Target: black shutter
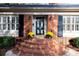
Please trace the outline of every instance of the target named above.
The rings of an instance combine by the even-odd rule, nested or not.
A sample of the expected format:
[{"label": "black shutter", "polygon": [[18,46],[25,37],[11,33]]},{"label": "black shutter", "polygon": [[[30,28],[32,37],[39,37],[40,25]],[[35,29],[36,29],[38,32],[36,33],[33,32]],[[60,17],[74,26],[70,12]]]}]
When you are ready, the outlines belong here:
[{"label": "black shutter", "polygon": [[63,36],[63,20],[61,15],[59,15],[58,18],[58,36],[61,37]]},{"label": "black shutter", "polygon": [[19,15],[19,37],[23,37],[24,25],[24,15]]}]

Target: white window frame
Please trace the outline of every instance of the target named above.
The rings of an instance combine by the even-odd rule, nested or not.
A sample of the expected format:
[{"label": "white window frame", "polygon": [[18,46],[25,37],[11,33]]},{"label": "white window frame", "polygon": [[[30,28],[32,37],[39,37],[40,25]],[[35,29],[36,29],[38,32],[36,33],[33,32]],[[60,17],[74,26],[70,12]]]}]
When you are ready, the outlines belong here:
[{"label": "white window frame", "polygon": [[[1,19],[1,23],[0,24],[1,24],[0,35],[1,36],[12,36],[17,37],[19,34],[19,29],[16,29],[16,25],[16,24],[20,25],[19,24],[19,18],[18,15],[0,15]],[[6,18],[6,23],[5,22],[4,24],[6,24],[6,30],[5,28],[3,31],[3,19],[5,16]],[[15,23],[13,23],[15,27],[13,30],[12,27],[12,17],[16,17],[15,18]],[[8,24],[10,25],[10,27],[9,25],[10,29],[8,29]],[[11,22],[8,23],[8,18],[9,16],[9,21]],[[18,23],[17,23],[16,22],[18,20]],[[7,33],[7,34],[6,35],[6,33]],[[17,19],[17,18],[18,18],[18,19]]]},{"label": "white window frame", "polygon": [[[76,26],[75,25],[77,25],[78,24],[79,26],[79,23],[76,23],[77,16],[79,18],[79,16],[78,15],[72,16],[68,15],[70,16],[65,15],[64,17],[63,15],[63,37],[79,37],[79,30],[76,30],[75,28]],[[68,26],[67,19],[68,21],[67,17],[71,18],[69,19],[70,21],[69,26],[70,24],[70,29],[68,31],[67,28],[67,24]],[[74,30],[72,30],[72,25],[74,25],[74,26]],[[74,17],[74,23],[72,23],[73,19]],[[65,20],[65,23],[64,22]],[[64,26],[65,25],[65,28]],[[79,27],[78,26],[78,28],[79,28]],[[78,19],[78,20],[79,20],[79,19]]]}]

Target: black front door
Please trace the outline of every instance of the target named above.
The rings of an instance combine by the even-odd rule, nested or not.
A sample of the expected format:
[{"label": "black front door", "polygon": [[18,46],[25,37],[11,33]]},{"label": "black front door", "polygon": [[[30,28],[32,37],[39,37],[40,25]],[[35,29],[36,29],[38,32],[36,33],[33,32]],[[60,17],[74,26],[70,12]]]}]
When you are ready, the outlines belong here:
[{"label": "black front door", "polygon": [[44,35],[44,17],[36,17],[36,35]]}]

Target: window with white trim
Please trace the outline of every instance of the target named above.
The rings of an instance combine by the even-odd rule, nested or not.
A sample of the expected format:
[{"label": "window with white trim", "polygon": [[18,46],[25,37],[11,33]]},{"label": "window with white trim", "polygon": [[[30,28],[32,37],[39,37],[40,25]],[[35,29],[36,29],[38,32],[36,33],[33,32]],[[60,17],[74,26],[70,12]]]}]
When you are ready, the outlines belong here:
[{"label": "window with white trim", "polygon": [[19,27],[18,29],[19,26],[19,22],[18,15],[0,15],[0,36],[18,36],[18,31]]},{"label": "window with white trim", "polygon": [[79,16],[63,16],[63,35],[65,36],[69,36],[69,35],[77,37],[79,36]]}]

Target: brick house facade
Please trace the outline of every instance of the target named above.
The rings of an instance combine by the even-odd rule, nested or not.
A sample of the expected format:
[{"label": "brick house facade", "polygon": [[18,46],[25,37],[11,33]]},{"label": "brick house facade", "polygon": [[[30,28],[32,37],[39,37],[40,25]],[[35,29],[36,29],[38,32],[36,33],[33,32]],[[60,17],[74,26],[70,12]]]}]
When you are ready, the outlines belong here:
[{"label": "brick house facade", "polygon": [[32,31],[33,32],[34,32],[36,36],[38,36],[42,35],[42,36],[46,34],[46,32],[50,31],[57,35],[57,36],[62,37],[79,37],[78,32],[79,34],[79,22],[78,24],[79,20],[79,5],[71,5],[65,4],[67,5],[63,4],[0,4],[0,36],[8,36],[6,35],[10,36],[21,37],[25,37],[27,33]]},{"label": "brick house facade", "polygon": [[[50,31],[56,34],[57,34],[58,26],[58,19],[57,21],[58,17],[57,15],[48,15],[47,18],[47,30],[45,31]],[[24,35],[27,33],[32,31],[32,19],[33,15],[24,15]],[[49,18],[52,17],[51,19]],[[30,16],[30,20],[29,18]],[[51,27],[51,25],[52,25],[52,26]],[[28,28],[27,29],[27,27],[28,27]]]}]

